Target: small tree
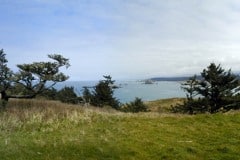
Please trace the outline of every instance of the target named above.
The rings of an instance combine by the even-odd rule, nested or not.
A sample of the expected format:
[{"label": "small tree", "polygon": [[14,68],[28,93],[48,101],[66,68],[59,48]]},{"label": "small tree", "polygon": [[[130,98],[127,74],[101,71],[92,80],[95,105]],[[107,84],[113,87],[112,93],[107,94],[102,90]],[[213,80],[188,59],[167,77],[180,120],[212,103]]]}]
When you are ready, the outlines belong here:
[{"label": "small tree", "polygon": [[95,106],[102,107],[105,105],[108,105],[116,109],[120,108],[119,107],[119,101],[115,98],[113,94],[114,94],[114,89],[119,88],[113,84],[116,82],[112,80],[111,76],[102,76],[106,79],[104,80],[99,81],[99,82],[94,88],[93,95],[92,93],[91,100],[91,104]]}]

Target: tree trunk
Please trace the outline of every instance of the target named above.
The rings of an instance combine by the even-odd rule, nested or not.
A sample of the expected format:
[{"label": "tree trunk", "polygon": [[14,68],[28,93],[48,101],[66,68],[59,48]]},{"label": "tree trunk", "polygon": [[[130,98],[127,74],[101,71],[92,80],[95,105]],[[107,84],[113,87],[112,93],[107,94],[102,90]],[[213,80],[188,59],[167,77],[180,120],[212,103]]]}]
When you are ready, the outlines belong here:
[{"label": "tree trunk", "polygon": [[12,98],[23,99],[31,99],[36,97],[36,95],[9,95],[8,98]]},{"label": "tree trunk", "polygon": [[1,98],[2,100],[7,101],[9,100],[9,96],[7,94],[5,90],[3,91],[1,91]]}]

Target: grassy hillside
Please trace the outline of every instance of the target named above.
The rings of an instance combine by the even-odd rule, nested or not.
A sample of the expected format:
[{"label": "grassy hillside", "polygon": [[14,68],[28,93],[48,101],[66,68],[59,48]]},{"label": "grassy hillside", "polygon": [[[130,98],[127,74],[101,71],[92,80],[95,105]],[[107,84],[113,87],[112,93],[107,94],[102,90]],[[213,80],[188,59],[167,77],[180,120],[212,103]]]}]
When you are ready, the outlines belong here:
[{"label": "grassy hillside", "polygon": [[146,104],[149,108],[150,111],[155,112],[162,113],[166,113],[170,112],[170,108],[173,106],[177,105],[178,104],[182,104],[184,102],[184,98],[171,98],[169,99],[163,99],[152,101],[150,101],[146,102]]},{"label": "grassy hillside", "polygon": [[182,160],[204,160],[208,159],[225,160],[227,159],[236,160],[240,159],[240,112],[232,112],[224,114],[189,116],[154,112],[135,114],[120,113],[110,109],[105,109],[85,108],[77,106],[72,106],[50,101],[24,100],[12,100],[9,104],[7,111],[0,114],[0,160],[10,159],[27,160],[40,159],[45,160],[62,159],[77,160],[81,159],[98,160],[114,159],[131,160],[175,159]]}]

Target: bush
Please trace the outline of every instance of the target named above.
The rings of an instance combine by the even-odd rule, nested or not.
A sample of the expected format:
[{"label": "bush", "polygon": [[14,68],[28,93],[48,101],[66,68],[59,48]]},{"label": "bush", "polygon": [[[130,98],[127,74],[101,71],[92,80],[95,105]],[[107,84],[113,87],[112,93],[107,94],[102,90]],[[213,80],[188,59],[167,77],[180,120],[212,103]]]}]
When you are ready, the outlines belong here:
[{"label": "bush", "polygon": [[56,100],[58,92],[55,88],[50,88],[45,90],[38,96],[41,97],[42,97],[48,100]]},{"label": "bush", "polygon": [[56,99],[57,100],[59,100],[64,103],[78,104],[79,103],[82,101],[82,98],[77,96],[75,92],[74,91],[74,87],[67,87],[65,86],[64,88],[57,92]]},{"label": "bush", "polygon": [[171,110],[174,113],[184,113],[191,114],[204,113],[208,111],[210,107],[207,100],[206,99],[202,99],[201,98],[197,99],[191,100],[188,99],[183,102],[183,104],[177,104],[177,105],[172,107]]},{"label": "bush", "polygon": [[148,111],[147,107],[148,108],[144,103],[141,98],[136,97],[134,101],[126,104],[121,110],[124,112],[131,112],[135,113],[140,112],[146,112]]},{"label": "bush", "polygon": [[82,97],[78,97],[74,90],[74,87],[69,87],[65,86],[65,87],[58,91],[54,88],[45,89],[42,93],[38,95],[38,98],[43,98],[49,100],[58,100],[64,103],[78,104],[83,102],[83,98]]}]

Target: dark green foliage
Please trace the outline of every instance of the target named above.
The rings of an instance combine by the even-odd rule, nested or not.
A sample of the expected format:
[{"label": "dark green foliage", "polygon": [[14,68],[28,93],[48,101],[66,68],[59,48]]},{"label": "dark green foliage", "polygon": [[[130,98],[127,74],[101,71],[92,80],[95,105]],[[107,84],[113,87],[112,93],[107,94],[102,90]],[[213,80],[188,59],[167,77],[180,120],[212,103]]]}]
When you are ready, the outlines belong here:
[{"label": "dark green foliage", "polygon": [[[46,88],[42,93],[38,94],[37,98],[43,98],[49,100],[58,100],[64,103],[78,104],[79,103],[83,101],[84,100],[80,97],[78,97],[74,90],[74,87],[66,87],[66,86],[60,90],[59,91],[52,87],[53,88]],[[17,84],[11,88],[10,92],[11,94],[16,93],[18,93],[20,95],[26,95],[31,94],[30,91],[23,87],[22,85]]]},{"label": "dark green foliage", "polygon": [[236,95],[236,96],[229,97],[225,97],[223,101],[224,103],[223,111],[224,109],[224,111],[228,111],[232,109],[236,110],[239,109],[240,109],[240,95]]},{"label": "dark green foliage", "polygon": [[82,97],[78,97],[74,90],[74,87],[69,87],[65,86],[65,87],[58,91],[54,88],[47,89],[42,92],[44,93],[39,94],[38,97],[44,98],[50,100],[56,100],[60,101],[64,103],[76,104],[83,103],[83,99]]},{"label": "dark green foliage", "polygon": [[6,55],[3,50],[2,48],[0,51],[0,87],[1,99],[0,108],[5,108],[6,103],[8,100],[8,96],[6,92],[11,86],[13,78],[13,73],[7,65],[8,60],[6,59]]},{"label": "dark green foliage", "polygon": [[134,101],[126,104],[126,106],[124,106],[121,110],[124,112],[131,112],[135,113],[140,112],[147,112],[148,110],[148,108],[144,103],[141,98],[136,97]]},{"label": "dark green foliage", "polygon": [[202,98],[197,98],[199,99],[194,99],[192,100],[188,99],[183,102],[183,104],[177,104],[177,105],[172,107],[171,109],[173,113],[185,113],[190,114],[203,113],[208,112],[208,108],[210,107],[208,101],[206,99]]},{"label": "dark green foliage", "polygon": [[93,100],[93,94],[92,96],[91,92],[88,87],[83,87],[83,99],[85,104],[87,104],[91,103],[92,98]]},{"label": "dark green foliage", "polygon": [[60,100],[61,102],[66,103],[76,104],[81,103],[79,102],[83,100],[82,99],[76,95],[75,90],[74,92],[74,87],[66,87],[65,85],[65,87],[61,89],[61,90],[57,92],[56,99],[56,100]]},{"label": "dark green foliage", "polygon": [[13,73],[7,65],[8,61],[6,58],[6,54],[4,52],[2,48],[0,51],[0,90],[1,92],[9,88],[11,85],[13,74]]},{"label": "dark green foliage", "polygon": [[16,94],[20,96],[29,95],[33,94],[33,92],[32,91],[25,88],[24,86],[17,83],[16,83],[10,87],[7,92],[9,96],[10,95],[16,95]]},{"label": "dark green foliage", "polygon": [[213,113],[218,111],[222,106],[223,108],[222,104],[224,104],[224,97],[230,97],[234,94],[233,90],[239,86],[239,82],[237,78],[234,74],[231,73],[231,70],[226,71],[222,69],[220,65],[216,66],[213,62],[206,70],[205,68],[201,74],[203,78],[203,79],[199,81],[199,85],[196,87],[196,91],[202,96],[208,100],[210,108],[209,107],[209,112]]},{"label": "dark green foliage", "polygon": [[48,88],[50,89],[46,89],[38,96],[43,97],[49,100],[56,100],[57,98],[58,91],[54,88]]},{"label": "dark green foliage", "polygon": [[[237,92],[239,87],[239,81],[236,75],[231,72],[231,70],[225,71],[220,65],[216,65],[212,62],[207,68],[202,71],[200,80],[195,76],[189,79],[186,83],[182,84],[183,88],[187,93],[187,101],[183,104],[175,106],[173,109],[174,112],[179,111],[192,114],[197,113],[207,112],[214,113],[218,112],[221,110],[226,111],[232,109],[238,109],[240,103],[239,98],[234,98],[234,96]],[[193,99],[196,95],[200,98],[197,99]]]},{"label": "dark green foliage", "polygon": [[182,83],[182,84],[181,88],[185,91],[187,92],[186,95],[188,100],[193,100],[194,97],[198,94],[196,90],[196,85],[198,84],[197,77],[195,74],[194,76],[189,78],[186,82]]},{"label": "dark green foliage", "polygon": [[113,84],[116,82],[112,80],[111,76],[102,76],[106,79],[104,80],[99,81],[99,83],[94,87],[93,91],[90,96],[89,94],[90,93],[86,88],[85,91],[85,97],[89,98],[90,97],[91,97],[90,103],[95,106],[100,107],[106,106],[110,106],[116,109],[119,109],[120,104],[118,100],[113,96],[114,92],[114,89],[119,88]]}]

